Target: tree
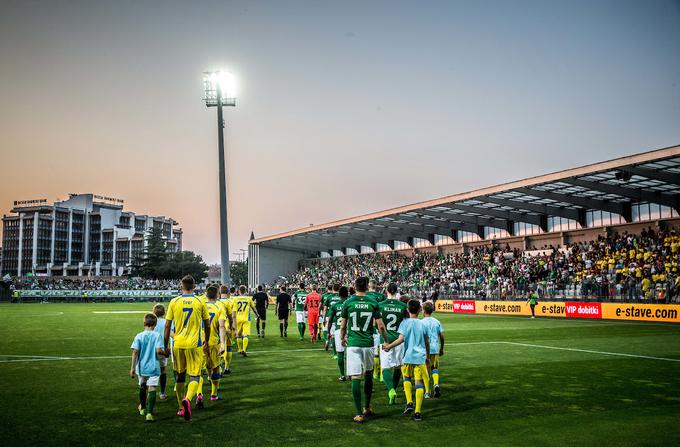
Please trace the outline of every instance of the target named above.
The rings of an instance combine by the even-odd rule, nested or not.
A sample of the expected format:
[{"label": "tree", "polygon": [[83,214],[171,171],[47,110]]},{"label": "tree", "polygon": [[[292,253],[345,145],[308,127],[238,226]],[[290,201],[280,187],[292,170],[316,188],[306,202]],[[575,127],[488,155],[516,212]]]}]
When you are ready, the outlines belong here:
[{"label": "tree", "polygon": [[163,239],[161,229],[154,227],[149,230],[147,238],[147,245],[140,255],[133,260],[132,273],[133,276],[138,276],[143,278],[160,279],[158,270],[167,263],[169,255],[167,252],[167,245]]},{"label": "tree", "polygon": [[248,285],[248,262],[240,262],[236,261],[231,263],[230,268],[231,280],[233,285],[237,287],[241,285]]},{"label": "tree", "polygon": [[149,232],[147,246],[141,254],[133,260],[132,275],[150,279],[180,279],[186,275],[192,275],[197,282],[202,281],[207,275],[208,267],[204,262],[201,256],[189,251],[183,251],[175,253],[168,253],[166,244],[159,228],[152,228]]}]

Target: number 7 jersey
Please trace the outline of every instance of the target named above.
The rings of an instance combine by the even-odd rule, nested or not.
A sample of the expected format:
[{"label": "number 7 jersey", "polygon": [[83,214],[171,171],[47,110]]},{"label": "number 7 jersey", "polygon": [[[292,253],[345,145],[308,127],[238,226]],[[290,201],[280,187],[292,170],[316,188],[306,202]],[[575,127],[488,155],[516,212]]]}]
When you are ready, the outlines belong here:
[{"label": "number 7 jersey", "polygon": [[381,313],[376,301],[368,297],[354,295],[346,300],[342,308],[342,318],[347,319],[346,325],[347,335],[347,347],[373,347],[374,319],[381,319]]},{"label": "number 7 jersey", "polygon": [[175,332],[173,346],[178,349],[188,349],[201,347],[204,341],[202,332],[204,320],[209,320],[209,314],[205,303],[193,295],[182,295],[173,300],[169,307],[166,319],[174,324],[174,328]]}]

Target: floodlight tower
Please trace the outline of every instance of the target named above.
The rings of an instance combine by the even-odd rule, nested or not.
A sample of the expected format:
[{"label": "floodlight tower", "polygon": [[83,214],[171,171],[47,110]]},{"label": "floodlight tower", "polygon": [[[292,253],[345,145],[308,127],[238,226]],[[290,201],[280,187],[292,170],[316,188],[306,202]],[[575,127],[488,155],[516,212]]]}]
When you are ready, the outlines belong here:
[{"label": "floodlight tower", "polygon": [[221,280],[223,285],[231,286],[228,237],[227,201],[224,136],[223,131],[225,124],[223,117],[223,106],[236,106],[235,81],[232,74],[222,71],[204,72],[203,80],[205,96],[204,100],[207,107],[217,107],[219,175],[220,217],[221,266]]}]

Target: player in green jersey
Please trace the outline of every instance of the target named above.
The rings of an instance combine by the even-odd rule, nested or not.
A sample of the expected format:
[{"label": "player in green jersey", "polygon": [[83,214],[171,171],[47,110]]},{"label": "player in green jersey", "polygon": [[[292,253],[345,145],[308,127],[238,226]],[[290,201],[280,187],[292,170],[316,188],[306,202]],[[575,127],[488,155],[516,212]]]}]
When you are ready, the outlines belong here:
[{"label": "player in green jersey", "polygon": [[333,294],[333,288],[332,284],[328,284],[326,291],[322,294],[319,312],[319,322],[323,340],[326,346],[326,350],[328,350],[328,333],[326,329],[327,327],[327,316],[329,308],[330,307],[328,303],[330,298]]},{"label": "player in green jersey", "polygon": [[[356,411],[355,422],[363,423],[365,418],[374,414],[371,407],[371,402],[373,383],[373,337],[374,325],[378,328],[380,334],[387,338],[387,333],[376,301],[366,296],[368,288],[368,277],[358,277],[355,282],[356,294],[344,302],[341,313],[341,338],[343,347],[346,347],[347,369],[347,375],[351,378],[352,386],[352,393]],[[364,386],[365,403],[362,411],[362,403],[361,382],[363,376]]]},{"label": "player in green jersey", "polygon": [[[398,328],[403,320],[408,317],[408,311],[407,304],[401,301],[397,297],[397,288],[396,284],[392,283],[387,286],[388,297],[379,303],[379,308],[386,327],[387,334],[387,338],[381,340],[381,344],[387,343],[391,343],[396,340],[399,336]],[[382,369],[383,379],[388,391],[388,401],[390,405],[395,404],[397,395],[396,388],[399,383],[401,375],[401,369],[404,352],[404,346],[402,344],[387,352],[380,350],[380,362]]]},{"label": "player in green jersey", "polygon": [[305,289],[305,284],[301,282],[299,285],[299,289],[294,293],[292,298],[295,312],[296,316],[296,319],[301,341],[304,340],[304,337],[306,325],[306,318],[305,305],[307,293]]},{"label": "player in green jersey", "polygon": [[337,284],[333,286],[335,290],[337,286],[338,295],[333,300],[329,310],[327,328],[331,337],[335,340],[334,344],[336,352],[336,356],[340,373],[339,381],[343,382],[346,381],[345,366],[345,348],[342,344],[340,331],[340,327],[342,316],[342,310],[344,303],[349,296],[349,292],[348,288],[344,286],[341,287]]},{"label": "player in green jersey", "polygon": [[[334,332],[339,331],[340,321],[339,318],[334,324],[326,324],[324,327],[324,331],[328,333],[325,346],[327,352],[331,347],[333,350],[334,358],[337,358],[337,353]],[[335,283],[332,287],[332,294],[328,298],[325,308],[325,321],[328,322],[331,316],[331,309],[334,304],[339,301],[344,301],[339,297],[340,284]]]}]

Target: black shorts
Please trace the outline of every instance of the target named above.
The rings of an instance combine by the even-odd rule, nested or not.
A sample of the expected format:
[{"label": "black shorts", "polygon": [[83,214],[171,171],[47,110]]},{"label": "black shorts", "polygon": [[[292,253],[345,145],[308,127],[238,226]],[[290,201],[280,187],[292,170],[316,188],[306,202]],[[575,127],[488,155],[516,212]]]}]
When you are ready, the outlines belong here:
[{"label": "black shorts", "polygon": [[279,310],[278,315],[278,319],[280,320],[284,320],[288,319],[289,315],[289,310],[287,309],[283,310]]},{"label": "black shorts", "polygon": [[266,315],[267,313],[265,308],[259,309],[261,308],[256,308],[260,320],[266,321]]}]

